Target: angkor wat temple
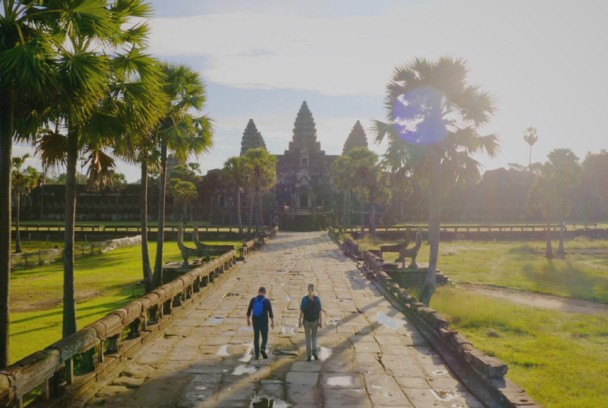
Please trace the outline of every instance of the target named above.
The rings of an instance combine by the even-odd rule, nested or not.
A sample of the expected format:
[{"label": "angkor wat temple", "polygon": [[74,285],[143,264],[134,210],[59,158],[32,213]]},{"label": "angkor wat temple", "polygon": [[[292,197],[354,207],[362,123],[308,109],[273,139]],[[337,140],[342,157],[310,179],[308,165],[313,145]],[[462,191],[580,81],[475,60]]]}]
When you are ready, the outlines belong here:
[{"label": "angkor wat temple", "polygon": [[[306,102],[303,102],[295,119],[292,137],[287,150],[281,155],[277,155],[277,184],[265,201],[265,221],[268,222],[273,215],[279,216],[283,226],[289,229],[304,229],[323,225],[333,216],[334,198],[339,193],[332,184],[331,175],[331,166],[338,156],[326,154],[317,138],[316,125],[312,114]],[[228,191],[222,187],[221,174],[217,173],[217,183],[212,183],[213,171],[208,173],[207,180],[211,188],[204,193],[209,197],[218,197],[211,200],[212,206],[208,210],[211,223],[234,224],[236,216],[234,206],[234,192]],[[244,132],[241,144],[241,156],[250,148],[266,148],[263,137],[256,127],[254,121],[250,119]],[[356,147],[367,147],[367,140],[361,124],[357,121],[344,147],[350,149]]]},{"label": "angkor wat temple", "polygon": [[[291,141],[282,155],[277,155],[277,186],[264,197],[264,221],[268,224],[274,215],[279,215],[288,223],[287,214],[302,219],[297,223],[310,228],[312,224],[320,226],[326,222],[331,213],[334,195],[339,193],[331,184],[331,166],[339,155],[328,155],[322,149],[317,137],[315,121],[307,103],[303,102],[296,117]],[[130,184],[118,190],[91,192],[80,186],[78,190],[77,219],[81,221],[90,220],[134,221],[140,218],[140,184]],[[206,222],[216,225],[236,224],[236,193],[223,182],[220,168],[209,171],[198,186],[198,199],[192,205],[190,221]],[[30,196],[23,201],[22,219],[62,220],[64,216],[64,185],[49,185],[34,190]],[[241,156],[250,148],[266,148],[265,141],[251,118],[246,126],[241,143]],[[345,146],[346,150],[356,147],[367,146],[367,140],[361,124],[357,121]],[[149,216],[153,221],[157,213],[157,188],[152,181],[149,190]],[[166,214],[169,219],[174,214],[172,200],[168,196]],[[243,221],[247,220],[249,200],[242,199]]]},{"label": "angkor wat temple", "polygon": [[[274,190],[264,195],[264,222],[268,224],[278,215],[283,229],[313,229],[335,221],[336,214],[342,215],[344,195],[332,185],[331,166],[338,156],[326,154],[317,139],[316,125],[308,105],[304,102],[296,116],[290,142],[283,154],[277,156],[277,184]],[[539,214],[527,214],[526,197],[534,179],[530,172],[501,168],[486,172],[480,181],[450,191],[444,202],[443,219],[453,221],[516,221],[543,220]],[[78,186],[77,220],[82,221],[137,221],[140,217],[140,184],[130,184],[119,188],[98,192],[87,191],[84,186]],[[198,198],[191,205],[187,221],[215,225],[237,225],[236,192],[223,181],[221,169],[209,170],[198,186]],[[394,222],[423,221],[428,218],[428,196],[415,184],[411,191],[393,189],[391,201],[383,208],[377,208],[378,224],[390,224]],[[29,196],[22,198],[22,220],[62,220],[64,216],[64,185],[47,185],[33,190]],[[241,155],[251,148],[267,148],[264,139],[251,118],[246,126],[241,143]],[[343,154],[356,147],[367,146],[367,137],[358,120],[344,144]],[[149,188],[149,220],[156,220],[158,191],[155,182],[151,181]],[[342,223],[359,222],[362,210],[359,204],[353,201],[346,219],[340,219]],[[167,199],[166,217],[178,221],[180,210],[176,208],[170,195]],[[242,198],[242,216],[244,224],[248,222],[249,202],[246,192]],[[364,220],[369,212],[364,208]],[[575,212],[585,214],[578,207]]]}]

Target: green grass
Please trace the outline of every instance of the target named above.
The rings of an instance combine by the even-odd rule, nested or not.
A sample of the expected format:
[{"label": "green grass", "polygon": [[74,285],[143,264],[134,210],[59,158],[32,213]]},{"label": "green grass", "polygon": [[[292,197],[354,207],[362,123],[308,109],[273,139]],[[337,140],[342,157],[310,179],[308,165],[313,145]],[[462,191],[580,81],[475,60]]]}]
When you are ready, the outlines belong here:
[{"label": "green grass", "polygon": [[[465,241],[441,242],[438,268],[456,283],[472,283],[498,286],[532,292],[541,293],[600,302],[608,302],[608,241],[578,238],[565,242],[567,257],[562,260],[558,259],[548,260],[544,257],[545,249],[545,242],[536,241],[520,242],[488,241],[490,242]],[[418,256],[418,264],[428,263],[429,246],[424,242]],[[385,242],[365,240],[360,243],[364,249],[377,248]],[[387,254],[386,259],[393,262],[397,254]],[[554,251],[558,244],[554,242]]]},{"label": "green grass", "polygon": [[[583,315],[535,309],[480,295],[475,295],[457,288],[438,288],[430,306],[447,316],[452,326],[469,338],[476,347],[504,361],[509,367],[508,377],[526,390],[537,402],[547,407],[602,407],[608,399],[608,317]],[[507,287],[524,291],[542,293],[608,303],[608,241],[578,238],[566,242],[567,259],[547,260],[544,256],[545,242],[536,241],[520,242],[492,241],[488,242],[470,241],[441,242],[438,267],[453,281]],[[430,248],[424,242],[418,257],[418,264],[427,264]],[[378,248],[386,242],[364,240],[360,243],[364,249]],[[384,257],[390,261],[397,257],[395,253]]]},{"label": "green grass", "polygon": [[605,377],[608,370],[608,317],[545,311],[511,304],[507,302],[469,293],[456,288],[439,288],[434,296],[431,306],[448,316],[452,326],[469,338],[477,348],[504,361],[509,367],[508,377],[524,388],[538,402],[547,407],[601,407],[608,399],[608,382]]},{"label": "green grass", "polygon": [[[11,361],[14,362],[61,339],[63,272],[63,263],[54,264],[13,272],[11,278],[11,322],[10,333]],[[102,255],[77,258],[75,270],[78,327],[80,328],[102,317],[110,311],[123,305],[143,294],[141,263],[141,248],[137,246],[110,251]],[[175,243],[168,242],[165,246],[164,255],[165,261],[180,260],[181,256]],[[154,259],[155,244],[150,245],[152,263]]]}]

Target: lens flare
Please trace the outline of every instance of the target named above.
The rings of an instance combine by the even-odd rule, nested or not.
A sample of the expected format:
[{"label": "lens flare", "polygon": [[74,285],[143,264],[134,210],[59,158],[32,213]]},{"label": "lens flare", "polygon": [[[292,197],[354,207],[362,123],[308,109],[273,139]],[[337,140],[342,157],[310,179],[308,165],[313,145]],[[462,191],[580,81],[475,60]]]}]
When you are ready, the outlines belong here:
[{"label": "lens flare", "polygon": [[445,96],[432,87],[421,87],[402,95],[396,99],[393,108],[393,119],[396,130],[404,142],[411,144],[428,145],[438,143],[445,139],[448,133],[447,125],[448,121],[444,119],[444,104]]}]

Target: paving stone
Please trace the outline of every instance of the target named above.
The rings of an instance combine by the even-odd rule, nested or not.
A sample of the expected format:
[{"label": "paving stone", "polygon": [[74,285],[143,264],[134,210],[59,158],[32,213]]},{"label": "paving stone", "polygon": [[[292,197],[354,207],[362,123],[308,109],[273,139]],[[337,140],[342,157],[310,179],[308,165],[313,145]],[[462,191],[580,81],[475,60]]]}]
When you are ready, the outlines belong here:
[{"label": "paving stone", "polygon": [[323,393],[323,401],[326,407],[339,408],[371,408],[372,404],[364,390],[360,389],[335,389],[335,388]]},{"label": "paving stone", "polygon": [[[200,296],[188,302],[182,318],[169,321],[159,336],[149,339],[117,375],[91,398],[86,406],[155,407],[250,407],[252,399],[263,395],[287,401],[294,407],[375,407],[480,406],[479,402],[454,379],[439,356],[432,351],[418,331],[384,298],[380,292],[322,232],[307,233],[282,233],[217,282],[207,287]],[[253,331],[246,323],[245,315],[249,301],[262,284],[268,289],[267,295],[273,304],[276,326],[269,334],[268,349],[271,359],[250,362]],[[315,283],[325,311],[325,326],[319,331],[320,361],[302,362],[305,346],[303,329],[294,330],[299,313],[299,304],[309,282]],[[298,351],[298,356],[273,355],[274,350]],[[353,379],[341,385],[340,378]]]}]

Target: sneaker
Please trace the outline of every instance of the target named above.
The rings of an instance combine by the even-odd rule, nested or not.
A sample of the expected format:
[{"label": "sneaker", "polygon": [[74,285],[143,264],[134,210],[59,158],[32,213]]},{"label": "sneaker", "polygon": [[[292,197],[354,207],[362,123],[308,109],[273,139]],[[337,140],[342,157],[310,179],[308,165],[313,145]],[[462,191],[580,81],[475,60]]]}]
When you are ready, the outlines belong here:
[{"label": "sneaker", "polygon": [[255,355],[254,359],[257,360],[259,360],[259,355]]},{"label": "sneaker", "polygon": [[311,356],[308,356],[306,360],[307,362],[311,362],[312,361]]},{"label": "sneaker", "polygon": [[265,351],[261,351],[261,354],[264,359],[267,359],[268,357],[268,356]]},{"label": "sneaker", "polygon": [[313,353],[313,357],[315,360],[319,360],[319,358],[317,354],[318,353]]}]

